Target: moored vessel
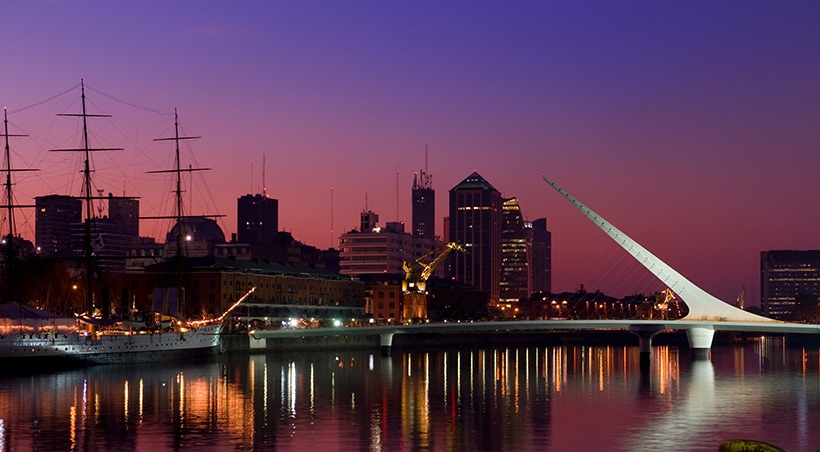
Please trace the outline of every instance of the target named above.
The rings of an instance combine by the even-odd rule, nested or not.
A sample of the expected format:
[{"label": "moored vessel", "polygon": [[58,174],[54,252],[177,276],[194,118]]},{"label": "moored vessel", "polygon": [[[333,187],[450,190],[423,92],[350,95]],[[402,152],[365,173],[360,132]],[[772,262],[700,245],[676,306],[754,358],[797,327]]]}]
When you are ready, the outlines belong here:
[{"label": "moored vessel", "polygon": [[146,362],[184,355],[189,357],[192,352],[212,353],[217,350],[224,320],[232,310],[246,299],[256,288],[252,288],[225,312],[217,318],[187,322],[176,319],[166,326],[158,324],[151,327],[125,321],[120,322],[110,321],[105,326],[101,321],[78,316],[71,318],[12,302],[0,305],[0,358],[5,362],[12,360],[20,363],[24,367],[14,366],[5,370],[24,370],[58,366],[67,363],[84,364]]},{"label": "moored vessel", "polygon": [[[89,146],[87,118],[109,116],[88,113],[86,107],[85,84],[80,81],[82,113],[57,115],[78,117],[82,122],[82,143],[77,149],[51,149],[55,151],[81,153],[83,162],[82,196],[85,206],[83,226],[82,267],[75,269],[85,296],[84,305],[71,308],[83,313],[66,316],[12,302],[0,305],[0,360],[26,361],[24,366],[10,366],[4,370],[22,370],[56,366],[64,362],[81,363],[117,363],[155,361],[167,356],[192,356],[197,352],[211,353],[218,347],[224,319],[233,309],[253,292],[253,287],[218,317],[204,315],[203,320],[186,320],[185,289],[181,271],[184,258],[181,240],[177,239],[175,260],[178,274],[175,288],[169,290],[167,296],[174,298],[173,306],[165,306],[162,312],[144,313],[141,317],[146,321],[137,321],[135,308],[121,307],[124,318],[116,317],[108,299],[108,288],[100,285],[99,251],[103,243],[91,245],[94,237],[99,235],[92,230],[93,219],[92,200],[103,198],[92,195],[91,169],[91,152],[120,150],[120,148],[96,148]],[[167,172],[176,174],[176,213],[169,217],[153,217],[175,219],[179,228],[185,218],[194,218],[182,214],[181,173],[200,169],[181,169],[179,157],[179,141],[192,138],[179,136],[178,118],[175,112],[175,133],[173,137],[158,139],[158,141],[170,140],[176,142],[175,169],[154,172]],[[12,213],[14,208],[27,207],[13,204],[11,192],[11,165],[8,159],[8,136],[8,125],[5,121],[7,176],[6,186],[9,214],[10,238],[14,237]],[[20,299],[11,291],[16,282],[11,281],[3,285],[9,289],[8,301]],[[3,261],[8,268],[16,261],[10,256]],[[6,246],[4,250],[11,254],[12,246]],[[14,274],[7,268],[5,274]],[[111,194],[105,199],[113,199]]]}]

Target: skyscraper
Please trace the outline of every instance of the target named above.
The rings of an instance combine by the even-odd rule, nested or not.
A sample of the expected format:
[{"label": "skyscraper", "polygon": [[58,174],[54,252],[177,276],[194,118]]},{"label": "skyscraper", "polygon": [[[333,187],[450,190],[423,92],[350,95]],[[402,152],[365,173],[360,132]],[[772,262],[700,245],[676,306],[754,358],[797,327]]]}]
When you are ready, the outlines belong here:
[{"label": "skyscraper", "polygon": [[761,307],[765,315],[782,320],[790,319],[796,299],[801,296],[817,296],[820,292],[820,250],[772,250],[761,252]]},{"label": "skyscraper", "polygon": [[532,288],[533,292],[551,293],[551,233],[547,229],[547,218],[538,218],[532,222],[532,228],[533,234],[531,260]]},{"label": "skyscraper", "polygon": [[431,176],[423,170],[415,174],[412,191],[412,233],[413,237],[428,238],[432,240],[435,238],[435,192],[432,188],[431,183]]},{"label": "skyscraper", "polygon": [[108,204],[108,215],[109,219],[115,226],[117,234],[134,237],[139,237],[139,199],[118,198],[109,193]]},{"label": "skyscraper", "polygon": [[502,199],[500,192],[475,171],[449,191],[449,239],[467,248],[467,253],[451,253],[453,277],[457,280],[475,287],[487,293],[492,307],[498,304],[500,293]]},{"label": "skyscraper", "polygon": [[72,250],[72,224],[82,222],[82,201],[74,197],[54,194],[35,198],[35,239],[37,248],[44,256],[66,258],[75,256]]},{"label": "skyscraper", "polygon": [[278,231],[278,200],[259,194],[247,194],[237,199],[237,240],[242,243],[250,244],[252,254],[256,257],[267,257],[270,253]]},{"label": "skyscraper", "polygon": [[508,308],[515,308],[518,301],[529,297],[531,290],[531,279],[529,259],[532,242],[532,224],[524,221],[517,198],[503,199],[501,243],[501,263],[500,302]]}]

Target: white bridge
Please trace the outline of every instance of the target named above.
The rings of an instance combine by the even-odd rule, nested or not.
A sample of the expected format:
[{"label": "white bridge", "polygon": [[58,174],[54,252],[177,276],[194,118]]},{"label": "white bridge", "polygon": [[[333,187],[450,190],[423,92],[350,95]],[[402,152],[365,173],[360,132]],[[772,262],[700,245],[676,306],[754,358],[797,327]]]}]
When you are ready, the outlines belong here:
[{"label": "white bridge", "polygon": [[380,335],[383,352],[390,349],[394,334],[477,332],[513,332],[563,330],[597,330],[628,329],[639,337],[642,366],[648,364],[652,337],[663,330],[685,330],[694,356],[698,358],[708,358],[715,331],[756,332],[763,334],[803,333],[820,334],[820,325],[788,323],[752,314],[722,301],[703,290],[550,180],[544,176],[544,180],[669,288],[687,305],[689,313],[679,320],[544,320],[432,323],[424,324],[334,328],[294,329],[252,331],[249,335],[252,349],[266,348],[265,338],[327,336]]}]

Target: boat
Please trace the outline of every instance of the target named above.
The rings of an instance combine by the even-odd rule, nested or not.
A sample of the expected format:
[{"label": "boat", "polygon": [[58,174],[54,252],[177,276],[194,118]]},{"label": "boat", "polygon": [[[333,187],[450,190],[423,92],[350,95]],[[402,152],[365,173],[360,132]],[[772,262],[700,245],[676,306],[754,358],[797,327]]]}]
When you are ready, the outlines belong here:
[{"label": "boat", "polygon": [[225,318],[254,291],[254,286],[225,312],[217,318],[194,321],[176,320],[167,326],[156,328],[126,321],[106,320],[80,315],[70,318],[47,311],[12,302],[0,305],[0,360],[18,362],[22,365],[0,370],[32,370],[43,368],[60,367],[67,364],[97,364],[146,362],[162,360],[180,356],[193,357],[192,352],[212,353],[217,349]]},{"label": "boat", "polygon": [[[84,152],[83,184],[85,211],[85,225],[83,248],[85,299],[84,312],[70,317],[12,302],[0,306],[0,359],[22,360],[29,364],[21,368],[48,367],[65,363],[128,363],[160,360],[169,355],[178,356],[181,351],[186,357],[197,351],[212,353],[218,346],[225,318],[254,291],[253,286],[220,316],[198,320],[185,320],[175,313],[156,313],[144,322],[113,318],[110,314],[94,308],[93,289],[96,272],[93,263],[96,256],[92,241],[92,200],[98,198],[91,195],[91,182],[90,153],[97,151],[112,151],[120,148],[89,148],[87,118],[106,116],[86,113],[85,85],[81,79],[82,113],[59,115],[81,117],[84,145],[78,149],[57,149],[53,151]],[[153,171],[176,173],[176,214],[171,217],[145,217],[150,218],[175,218],[179,226],[186,217],[182,213],[181,173],[200,169],[180,169],[179,141],[192,138],[179,136],[178,117],[175,112],[175,137],[156,140],[173,140],[176,144],[176,167],[171,170]],[[14,208],[11,195],[11,166],[9,158],[8,136],[8,123],[6,119],[6,143],[8,206],[10,213]],[[180,312],[185,313],[183,279],[178,275],[175,293],[182,295]],[[183,256],[181,240],[177,239],[176,266],[181,273]]]}]

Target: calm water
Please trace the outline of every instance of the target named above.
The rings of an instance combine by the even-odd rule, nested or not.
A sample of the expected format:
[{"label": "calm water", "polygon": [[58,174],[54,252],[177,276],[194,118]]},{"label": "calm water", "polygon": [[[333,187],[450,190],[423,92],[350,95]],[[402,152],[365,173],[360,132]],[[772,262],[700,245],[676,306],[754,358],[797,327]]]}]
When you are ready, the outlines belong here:
[{"label": "calm water", "polygon": [[820,450],[820,359],[817,349],[784,347],[781,339],[766,339],[759,343],[713,349],[712,361],[690,361],[688,348],[654,347],[651,372],[640,373],[638,347],[577,346],[470,349],[406,353],[395,349],[391,358],[368,352],[277,354],[218,358],[196,365],[102,366],[52,374],[0,377],[0,450],[123,450],[128,451],[209,450],[511,450],[694,450],[715,451],[723,439],[750,438],[771,442],[795,452]]}]

